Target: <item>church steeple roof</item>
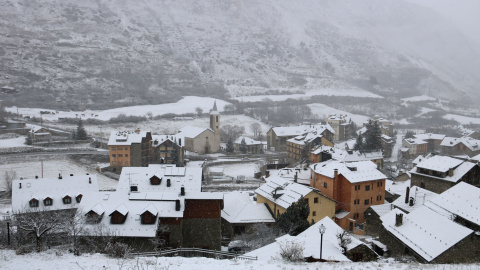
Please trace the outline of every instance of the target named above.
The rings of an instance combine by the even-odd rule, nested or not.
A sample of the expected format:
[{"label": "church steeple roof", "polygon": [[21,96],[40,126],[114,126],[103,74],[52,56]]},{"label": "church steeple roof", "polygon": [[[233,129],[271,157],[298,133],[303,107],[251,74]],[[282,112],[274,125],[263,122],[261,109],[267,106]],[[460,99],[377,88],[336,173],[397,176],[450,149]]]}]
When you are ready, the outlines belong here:
[{"label": "church steeple roof", "polygon": [[219,113],[217,109],[216,101],[215,99],[212,111],[211,110],[210,114],[219,114]]}]

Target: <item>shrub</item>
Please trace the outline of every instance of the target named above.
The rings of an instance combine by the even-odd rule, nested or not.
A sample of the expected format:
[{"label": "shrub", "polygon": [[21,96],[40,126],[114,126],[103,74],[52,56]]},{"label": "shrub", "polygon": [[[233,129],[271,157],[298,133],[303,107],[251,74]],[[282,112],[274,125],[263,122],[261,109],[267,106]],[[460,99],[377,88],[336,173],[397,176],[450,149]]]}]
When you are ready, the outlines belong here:
[{"label": "shrub", "polygon": [[304,252],[304,246],[301,244],[297,242],[291,241],[287,241],[283,243],[280,243],[280,256],[285,260],[292,262],[303,261],[304,259],[303,250]]},{"label": "shrub", "polygon": [[127,257],[131,250],[131,249],[127,244],[121,243],[115,242],[117,243],[108,243],[105,249],[105,251],[109,256],[117,258],[123,258]]},{"label": "shrub", "polygon": [[34,248],[35,247],[24,245],[20,245],[22,246],[17,247],[16,251],[16,255],[22,255],[27,254],[33,252]]}]

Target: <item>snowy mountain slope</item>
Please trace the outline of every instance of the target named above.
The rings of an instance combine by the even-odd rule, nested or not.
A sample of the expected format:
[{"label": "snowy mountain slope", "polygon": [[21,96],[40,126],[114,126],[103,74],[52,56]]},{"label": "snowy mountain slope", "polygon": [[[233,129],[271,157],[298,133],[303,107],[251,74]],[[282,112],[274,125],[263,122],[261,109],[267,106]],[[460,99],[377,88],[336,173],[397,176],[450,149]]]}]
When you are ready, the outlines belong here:
[{"label": "snowy mountain slope", "polygon": [[[269,90],[279,90],[303,93],[310,90],[333,89],[362,89],[383,96],[393,95],[402,97],[418,94],[427,94],[444,98],[463,98],[477,81],[469,75],[475,74],[480,53],[462,35],[432,11],[407,2],[392,0],[303,0],[299,1],[275,0],[218,1],[124,0],[87,0],[83,1],[59,0],[11,0],[0,2],[0,85],[10,85],[20,90],[18,94],[0,96],[9,103],[16,102],[30,106],[55,102],[68,109],[94,108],[172,102],[188,94],[223,97],[259,94]],[[423,27],[414,27],[419,22]]]}]

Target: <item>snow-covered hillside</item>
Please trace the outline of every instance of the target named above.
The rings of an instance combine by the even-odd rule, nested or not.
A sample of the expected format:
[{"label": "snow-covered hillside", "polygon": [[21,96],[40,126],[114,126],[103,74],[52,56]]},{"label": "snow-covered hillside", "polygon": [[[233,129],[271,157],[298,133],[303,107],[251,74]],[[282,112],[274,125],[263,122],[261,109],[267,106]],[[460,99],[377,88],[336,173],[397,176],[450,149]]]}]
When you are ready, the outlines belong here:
[{"label": "snow-covered hillside", "polygon": [[132,1],[87,0],[83,1],[61,0],[32,1],[28,0],[0,1],[0,52],[1,86],[9,85],[18,89],[19,93],[0,96],[8,104],[21,103],[28,107],[55,102],[65,109],[108,108],[145,104],[156,104],[177,101],[183,96],[194,95],[223,97],[259,94],[274,90],[296,93],[314,90],[321,94],[324,88],[327,94],[336,89],[359,89],[383,96],[395,95],[402,97],[421,94],[459,99],[474,91],[480,64],[480,50],[444,19],[428,9],[401,0],[309,0],[293,1],[283,0],[171,1],[142,0]]}]

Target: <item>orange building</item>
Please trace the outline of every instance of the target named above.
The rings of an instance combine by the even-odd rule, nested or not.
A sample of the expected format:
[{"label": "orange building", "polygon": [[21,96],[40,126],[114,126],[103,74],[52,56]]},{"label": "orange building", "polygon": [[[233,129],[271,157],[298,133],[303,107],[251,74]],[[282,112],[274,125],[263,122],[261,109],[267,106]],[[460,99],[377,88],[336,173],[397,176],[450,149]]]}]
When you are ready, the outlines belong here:
[{"label": "orange building", "polygon": [[329,160],[324,162],[314,164],[310,166],[311,170],[311,187],[317,189],[326,196],[338,202],[336,209],[335,220],[338,225],[344,229],[357,234],[364,234],[365,213],[366,209],[372,205],[384,204],[385,194],[385,182],[386,176],[377,170],[377,165],[370,161],[365,161],[346,163],[334,160]]},{"label": "orange building", "polygon": [[110,165],[113,171],[121,170],[122,167],[143,167],[148,166],[150,160],[151,144],[152,137],[150,132],[137,130],[133,132],[123,131],[112,132],[108,143],[110,158]]}]

